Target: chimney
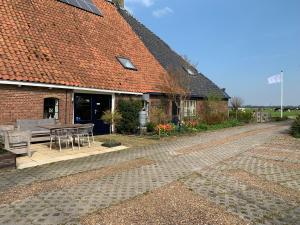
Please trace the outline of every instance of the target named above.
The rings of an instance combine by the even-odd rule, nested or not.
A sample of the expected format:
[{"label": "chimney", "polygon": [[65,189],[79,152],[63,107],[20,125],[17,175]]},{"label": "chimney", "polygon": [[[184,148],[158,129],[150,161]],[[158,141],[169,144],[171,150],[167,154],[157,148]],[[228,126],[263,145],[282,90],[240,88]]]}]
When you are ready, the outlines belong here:
[{"label": "chimney", "polygon": [[114,2],[118,7],[123,8],[124,8],[125,5],[124,0],[114,0]]}]

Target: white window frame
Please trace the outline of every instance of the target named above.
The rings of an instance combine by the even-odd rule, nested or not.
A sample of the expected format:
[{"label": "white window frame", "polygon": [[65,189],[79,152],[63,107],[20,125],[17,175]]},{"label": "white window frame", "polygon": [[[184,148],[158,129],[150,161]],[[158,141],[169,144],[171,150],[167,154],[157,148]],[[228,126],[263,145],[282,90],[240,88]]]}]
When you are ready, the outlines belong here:
[{"label": "white window frame", "polygon": [[[59,99],[54,97],[50,97],[48,98],[44,98],[44,111],[45,109],[45,100],[48,99],[53,99],[55,101],[54,112],[53,111],[54,115],[53,119],[54,119],[58,120],[59,118]],[[50,117],[48,118],[46,119],[48,119],[52,118]]]},{"label": "white window frame", "polygon": [[196,110],[197,102],[196,100],[184,100],[182,106],[183,104],[183,116],[186,117],[191,117],[196,116],[197,112]]}]

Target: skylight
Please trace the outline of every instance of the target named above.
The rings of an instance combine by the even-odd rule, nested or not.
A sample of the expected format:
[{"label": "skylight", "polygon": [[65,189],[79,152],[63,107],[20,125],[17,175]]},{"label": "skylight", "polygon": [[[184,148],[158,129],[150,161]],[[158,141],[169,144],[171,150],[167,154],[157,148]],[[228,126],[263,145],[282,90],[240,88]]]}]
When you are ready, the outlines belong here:
[{"label": "skylight", "polygon": [[191,76],[194,76],[195,74],[195,73],[192,69],[185,67],[183,67],[186,72]]},{"label": "skylight", "polygon": [[93,0],[57,0],[59,1],[73,6],[81,9],[86,11],[97,15],[100,16],[102,15],[100,11],[95,5],[92,1]]},{"label": "skylight", "polygon": [[118,60],[124,68],[132,70],[137,70],[135,66],[133,64],[130,59],[123,57],[117,57]]}]

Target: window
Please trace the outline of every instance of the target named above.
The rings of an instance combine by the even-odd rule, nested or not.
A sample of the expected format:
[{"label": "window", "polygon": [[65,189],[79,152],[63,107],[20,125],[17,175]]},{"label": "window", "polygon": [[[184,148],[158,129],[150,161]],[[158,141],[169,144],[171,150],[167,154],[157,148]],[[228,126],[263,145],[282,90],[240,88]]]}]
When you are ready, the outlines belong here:
[{"label": "window", "polygon": [[45,98],[44,101],[44,118],[51,118],[58,119],[59,117],[59,99],[55,98]]},{"label": "window", "polygon": [[135,66],[133,64],[130,59],[123,57],[117,57],[118,60],[124,68],[132,70],[137,70]]},{"label": "window", "polygon": [[91,0],[59,0],[59,1],[67,4],[86,11],[94,14],[100,16],[102,15],[101,12]]},{"label": "window", "polygon": [[194,76],[195,74],[193,70],[192,72],[192,70],[188,68],[187,71],[189,75]]},{"label": "window", "polygon": [[189,117],[196,116],[196,101],[194,100],[187,100],[183,102],[183,111],[184,117]]},{"label": "window", "polygon": [[194,76],[195,75],[195,71],[193,69],[185,67],[182,68],[191,76]]}]

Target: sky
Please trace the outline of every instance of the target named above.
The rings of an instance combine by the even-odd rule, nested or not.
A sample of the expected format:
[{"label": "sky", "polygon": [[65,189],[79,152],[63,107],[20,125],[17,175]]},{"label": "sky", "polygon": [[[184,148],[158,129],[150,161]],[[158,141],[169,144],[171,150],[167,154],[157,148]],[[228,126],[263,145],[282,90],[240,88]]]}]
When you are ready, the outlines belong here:
[{"label": "sky", "polygon": [[192,62],[197,64],[198,70],[222,88],[226,88],[227,93],[231,96],[237,96],[243,99],[245,105],[280,105],[280,84],[267,85],[267,78],[284,70],[284,105],[300,105],[300,0],[168,0],[125,0],[126,9],[132,13],[135,17],[170,45],[172,49],[182,55],[186,55]]}]

